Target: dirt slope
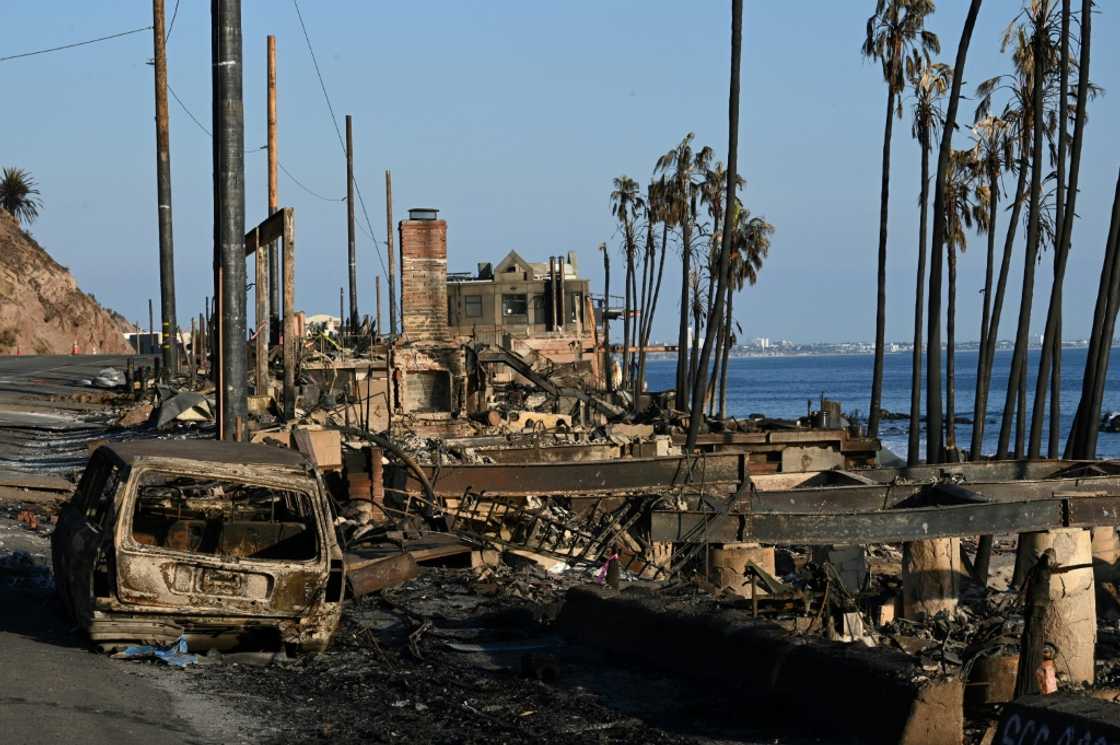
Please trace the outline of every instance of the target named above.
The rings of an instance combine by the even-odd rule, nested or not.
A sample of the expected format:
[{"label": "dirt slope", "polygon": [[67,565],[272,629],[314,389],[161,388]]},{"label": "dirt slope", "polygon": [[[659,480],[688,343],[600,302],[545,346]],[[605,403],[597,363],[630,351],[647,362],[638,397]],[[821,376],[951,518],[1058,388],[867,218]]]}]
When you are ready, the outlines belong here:
[{"label": "dirt slope", "polygon": [[33,240],[24,234],[16,220],[0,208],[0,354],[70,354],[76,342],[81,353],[125,353],[131,349],[121,334],[132,329],[131,325],[121,316],[100,306],[92,297],[82,292],[67,269],[58,264]]}]

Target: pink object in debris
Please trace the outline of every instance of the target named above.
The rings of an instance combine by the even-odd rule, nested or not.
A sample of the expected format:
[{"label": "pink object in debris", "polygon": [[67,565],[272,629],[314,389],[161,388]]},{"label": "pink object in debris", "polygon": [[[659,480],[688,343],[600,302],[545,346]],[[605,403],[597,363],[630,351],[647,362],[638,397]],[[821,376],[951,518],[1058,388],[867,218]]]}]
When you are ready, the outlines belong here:
[{"label": "pink object in debris", "polygon": [[602,566],[597,572],[595,579],[596,583],[601,585],[605,583],[605,581],[611,562],[619,561],[619,554],[616,552],[608,556],[605,563]]}]

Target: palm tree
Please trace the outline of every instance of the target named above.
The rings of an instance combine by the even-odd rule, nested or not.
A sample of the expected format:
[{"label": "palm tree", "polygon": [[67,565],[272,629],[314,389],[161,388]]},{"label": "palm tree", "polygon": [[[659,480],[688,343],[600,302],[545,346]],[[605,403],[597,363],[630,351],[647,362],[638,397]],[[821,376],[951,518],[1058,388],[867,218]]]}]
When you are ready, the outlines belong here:
[{"label": "palm tree", "polygon": [[664,218],[680,228],[682,257],[680,315],[678,337],[678,353],[676,375],[676,407],[680,410],[689,409],[690,369],[688,337],[690,302],[690,279],[693,273],[692,262],[694,249],[692,244],[693,230],[696,220],[696,191],[695,178],[697,171],[702,172],[713,152],[707,146],[697,152],[693,150],[694,133],[688,132],[678,145],[657,159],[655,174],[664,176]]},{"label": "palm tree", "polygon": [[42,204],[37,186],[32,176],[26,171],[20,168],[6,167],[0,173],[0,206],[22,224],[29,225],[37,218]]},{"label": "palm tree", "polygon": [[938,36],[924,29],[925,18],[935,10],[933,0],[877,0],[875,12],[867,21],[866,36],[861,49],[863,56],[881,63],[883,75],[888,90],[882,154],[882,172],[878,256],[878,270],[875,357],[870,406],[869,435],[877,438],[881,409],[886,313],[886,268],[891,138],[895,116],[901,117],[902,111],[900,96],[907,78],[913,76],[922,67],[929,64],[930,53],[940,53]]},{"label": "palm tree", "polygon": [[1050,457],[1056,457],[1059,443],[1061,338],[1061,315],[1062,289],[1069,251],[1076,205],[1084,128],[1087,120],[1086,108],[1091,86],[1089,79],[1091,15],[1092,0],[1083,0],[1081,18],[1080,58],[1077,66],[1078,74],[1073,140],[1069,172],[1068,195],[1063,193],[1065,189],[1065,157],[1068,110],[1068,90],[1070,1],[1063,0],[1061,18],[1061,49],[1058,62],[1060,68],[1058,124],[1060,128],[1057,155],[1056,225],[1058,234],[1055,244],[1054,274],[1039,364],[1039,383],[1036,391],[1028,455],[1033,458],[1041,456],[1041,431],[1043,424],[1047,377],[1051,385],[1051,416],[1048,448]]},{"label": "palm tree", "polygon": [[[670,224],[670,220],[667,210],[666,183],[664,178],[658,180],[651,180],[648,189],[646,217],[647,223],[647,242],[656,224],[660,223],[662,227],[660,254],[656,274],[652,265],[653,254],[649,254],[649,289],[638,320],[639,334],[639,352],[638,371],[634,407],[634,413],[639,414],[639,404],[638,400],[645,374],[646,346],[648,346],[653,320],[657,307],[664,270]],[[647,245],[647,253],[651,249]]]},{"label": "palm tree", "polygon": [[[724,199],[727,186],[726,181],[726,172],[722,163],[718,161],[705,171],[701,185],[701,200],[707,207],[711,222],[709,246],[709,266],[714,270],[718,265],[718,258],[723,226]],[[720,370],[728,355],[724,351],[729,342],[730,323],[722,323],[718,333],[714,356],[715,361],[709,382],[709,405],[715,407],[715,398],[716,382],[721,379]],[[740,175],[736,180],[736,192],[746,184],[745,180]]]},{"label": "palm tree", "polygon": [[945,220],[945,239],[948,269],[948,298],[946,336],[946,448],[956,449],[955,382],[955,343],[957,256],[958,252],[964,252],[967,246],[967,233],[977,220],[986,219],[974,200],[974,190],[976,171],[972,150],[954,150],[950,157],[950,164],[944,190]]},{"label": "palm tree", "polygon": [[[1009,450],[1013,413],[1019,409],[1019,427],[1022,432],[1026,414],[1020,389],[1025,387],[1025,373],[1029,327],[1033,298],[1035,272],[1042,231],[1042,187],[1045,78],[1048,66],[1049,0],[1036,0],[1025,14],[1028,21],[1006,32],[1005,39],[1017,38],[1018,47],[1014,56],[1019,73],[1029,78],[1031,85],[1030,109],[1031,125],[1031,166],[1027,238],[1020,309],[1008,385],[997,448],[997,458],[1006,458]],[[1020,441],[1016,449],[1019,456],[1024,455]]]},{"label": "palm tree", "polygon": [[940,316],[941,300],[941,261],[946,232],[944,193],[960,98],[960,92],[968,50],[982,0],[971,0],[962,31],[955,58],[951,86],[938,156],[938,164],[934,190],[934,200],[927,324],[927,463],[941,463],[942,452],[940,435],[942,422],[940,360],[941,338]]},{"label": "palm tree", "polygon": [[988,389],[991,377],[991,358],[994,354],[996,339],[1008,278],[1014,234],[1026,181],[1024,167],[1014,200],[1012,219],[1008,229],[1010,237],[1005,243],[994,300],[992,296],[997,215],[1001,190],[1000,185],[1004,168],[1015,169],[1017,136],[1012,121],[988,115],[979,119],[973,127],[974,155],[982,182],[979,188],[978,197],[988,216],[978,223],[979,231],[987,236],[987,258],[981,322],[979,335],[980,343],[977,366],[970,454],[971,460],[981,460],[983,437],[987,412]]},{"label": "palm tree", "polygon": [[735,214],[730,221],[733,227],[724,328],[725,342],[721,348],[722,360],[716,360],[720,370],[719,401],[718,417],[725,418],[729,352],[737,339],[732,330],[734,316],[733,309],[734,293],[740,291],[748,284],[752,286],[756,284],[763,262],[768,255],[772,236],[776,229],[762,217],[751,217],[750,212],[736,200],[734,208]]},{"label": "palm tree", "polygon": [[611,212],[620,222],[623,230],[624,244],[624,253],[626,264],[625,282],[624,335],[622,363],[622,376],[624,389],[629,378],[629,365],[631,341],[631,319],[634,299],[632,291],[633,286],[636,250],[635,224],[645,205],[640,193],[640,185],[627,175],[614,178],[613,183],[614,189],[610,195]]},{"label": "palm tree", "polygon": [[920,459],[920,432],[921,374],[928,209],[929,177],[929,156],[933,140],[942,124],[940,100],[948,90],[951,79],[951,70],[947,65],[936,63],[922,67],[920,73],[912,78],[914,93],[914,116],[911,134],[918,140],[921,152],[920,211],[917,272],[916,279],[910,415],[907,459],[909,465],[916,465]]},{"label": "palm tree", "polygon": [[[700,428],[701,413],[698,409],[699,404],[705,399],[707,387],[707,372],[714,344],[716,327],[723,318],[725,294],[728,280],[731,250],[731,231],[725,215],[725,226],[721,238],[721,247],[714,293],[715,303],[708,311],[708,323],[698,365],[699,374],[695,377],[691,400],[697,405],[690,416],[685,451],[691,453],[695,447]],[[731,63],[729,90],[727,180],[725,204],[729,206],[734,203],[737,180],[742,34],[742,0],[732,0]]]}]

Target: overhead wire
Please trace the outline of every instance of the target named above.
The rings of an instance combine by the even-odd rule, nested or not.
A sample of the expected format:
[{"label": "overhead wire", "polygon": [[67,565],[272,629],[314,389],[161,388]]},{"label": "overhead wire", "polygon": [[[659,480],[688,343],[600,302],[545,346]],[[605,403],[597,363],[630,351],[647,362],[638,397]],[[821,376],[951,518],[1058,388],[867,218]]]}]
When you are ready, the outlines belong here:
[{"label": "overhead wire", "polygon": [[[324,201],[335,203],[345,201],[345,197],[335,198],[325,196],[307,186],[286,167],[279,159],[277,165],[293,183],[310,195]],[[169,84],[168,89],[174,99],[198,128],[208,136],[212,138],[212,132],[206,127],[183,101]],[[247,152],[257,152],[268,149],[266,145]]]},{"label": "overhead wire", "polygon": [[164,43],[166,44],[170,38],[172,30],[173,30],[179,9],[180,0],[176,0],[171,19],[165,35]]},{"label": "overhead wire", "polygon": [[[308,30],[299,7],[298,0],[292,0],[313,64],[336,135],[339,145],[345,157],[346,147],[342,137],[341,130],[313,47]],[[386,266],[380,243],[375,236],[361,190],[358,182],[355,177],[353,181],[355,190],[366,226],[366,233],[374,244],[383,275],[387,275]]]},{"label": "overhead wire", "polygon": [[118,38],[138,33],[152,30],[153,26],[149,25],[144,27],[134,29],[96,38],[55,47],[37,50],[11,55],[0,57],[0,62],[4,62],[17,59],[59,51],[70,49]]}]

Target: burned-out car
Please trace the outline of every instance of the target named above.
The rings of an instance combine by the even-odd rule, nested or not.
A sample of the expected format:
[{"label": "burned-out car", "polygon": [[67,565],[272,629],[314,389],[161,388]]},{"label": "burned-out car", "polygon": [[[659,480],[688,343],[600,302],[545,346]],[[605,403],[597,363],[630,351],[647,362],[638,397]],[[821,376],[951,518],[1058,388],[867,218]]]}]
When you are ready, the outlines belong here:
[{"label": "burned-out car", "polygon": [[330,497],[319,475],[301,454],[284,448],[199,440],[195,441],[148,441],[102,446],[93,453],[72,500],[64,508],[52,540],[55,581],[62,602],[77,623],[104,649],[132,641],[168,644],[185,634],[192,647],[228,647],[242,643],[316,652],[328,646],[340,620],[345,577],[342,554],[335,532]]}]

